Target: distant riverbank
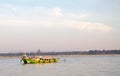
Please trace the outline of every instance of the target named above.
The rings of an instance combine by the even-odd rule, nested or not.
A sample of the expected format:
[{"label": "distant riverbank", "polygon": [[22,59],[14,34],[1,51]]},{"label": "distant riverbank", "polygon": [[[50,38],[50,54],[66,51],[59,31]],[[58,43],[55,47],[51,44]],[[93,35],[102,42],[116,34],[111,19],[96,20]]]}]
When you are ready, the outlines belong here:
[{"label": "distant riverbank", "polygon": [[[72,57],[77,56],[120,56],[120,54],[82,54],[84,55],[80,54],[82,55],[53,55],[51,56],[60,57],[66,57],[67,56],[71,57],[74,56]],[[21,58],[22,54],[21,56],[0,56],[0,58]],[[46,55],[45,54],[45,56],[46,56]],[[48,56],[48,55],[47,54],[47,56]]]},{"label": "distant riverbank", "polygon": [[102,49],[104,50],[96,50],[82,51],[70,51],[56,52],[42,52],[39,50],[35,52],[31,52],[25,53],[21,52],[17,53],[0,53],[0,57],[19,57],[25,54],[29,56],[41,55],[42,56],[48,55],[57,56],[62,56],[66,55],[64,56],[69,55],[69,56],[72,55],[120,55],[120,50],[106,50]]}]

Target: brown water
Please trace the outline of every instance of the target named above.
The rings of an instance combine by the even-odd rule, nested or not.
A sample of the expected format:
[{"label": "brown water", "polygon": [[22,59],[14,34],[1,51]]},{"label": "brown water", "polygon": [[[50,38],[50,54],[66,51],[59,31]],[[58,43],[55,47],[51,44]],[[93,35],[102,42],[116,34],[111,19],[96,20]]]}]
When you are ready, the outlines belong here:
[{"label": "brown water", "polygon": [[82,55],[84,56],[59,56],[60,60],[58,63],[48,64],[28,64],[24,65],[20,63],[20,58],[0,58],[0,76],[120,76],[120,56],[115,56],[111,55],[107,56],[103,55],[105,56],[95,56],[97,55],[92,56],[86,55],[87,56]]}]

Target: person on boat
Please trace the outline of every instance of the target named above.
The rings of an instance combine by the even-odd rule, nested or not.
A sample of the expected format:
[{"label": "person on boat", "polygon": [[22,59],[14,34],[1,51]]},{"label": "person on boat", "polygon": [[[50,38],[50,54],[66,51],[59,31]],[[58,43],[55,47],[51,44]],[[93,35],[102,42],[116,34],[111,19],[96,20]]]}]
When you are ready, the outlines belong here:
[{"label": "person on boat", "polygon": [[39,58],[43,58],[43,56],[39,56]]},{"label": "person on boat", "polygon": [[21,57],[23,58],[27,58],[29,57],[25,54]]}]

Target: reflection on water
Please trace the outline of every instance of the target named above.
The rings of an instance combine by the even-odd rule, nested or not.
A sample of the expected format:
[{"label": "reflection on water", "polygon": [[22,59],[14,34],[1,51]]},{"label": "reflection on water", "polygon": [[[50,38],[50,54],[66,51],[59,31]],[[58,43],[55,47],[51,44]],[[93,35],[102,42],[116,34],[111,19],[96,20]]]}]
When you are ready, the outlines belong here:
[{"label": "reflection on water", "polygon": [[20,59],[18,58],[0,58],[0,76],[119,76],[120,74],[120,56],[58,56],[60,57],[60,61],[57,63],[40,64],[26,64],[24,65],[20,63]]}]

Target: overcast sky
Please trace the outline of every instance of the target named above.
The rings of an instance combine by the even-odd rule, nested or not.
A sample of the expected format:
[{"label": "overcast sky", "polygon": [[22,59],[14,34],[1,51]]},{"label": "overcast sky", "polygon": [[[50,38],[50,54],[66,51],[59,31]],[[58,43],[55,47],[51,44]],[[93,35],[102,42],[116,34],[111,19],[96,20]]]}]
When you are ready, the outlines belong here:
[{"label": "overcast sky", "polygon": [[120,49],[120,0],[0,0],[0,52],[10,52],[25,51],[23,52],[35,51],[39,49],[46,51],[70,51],[75,50],[73,51],[79,50],[84,51],[82,50],[101,49]]}]

